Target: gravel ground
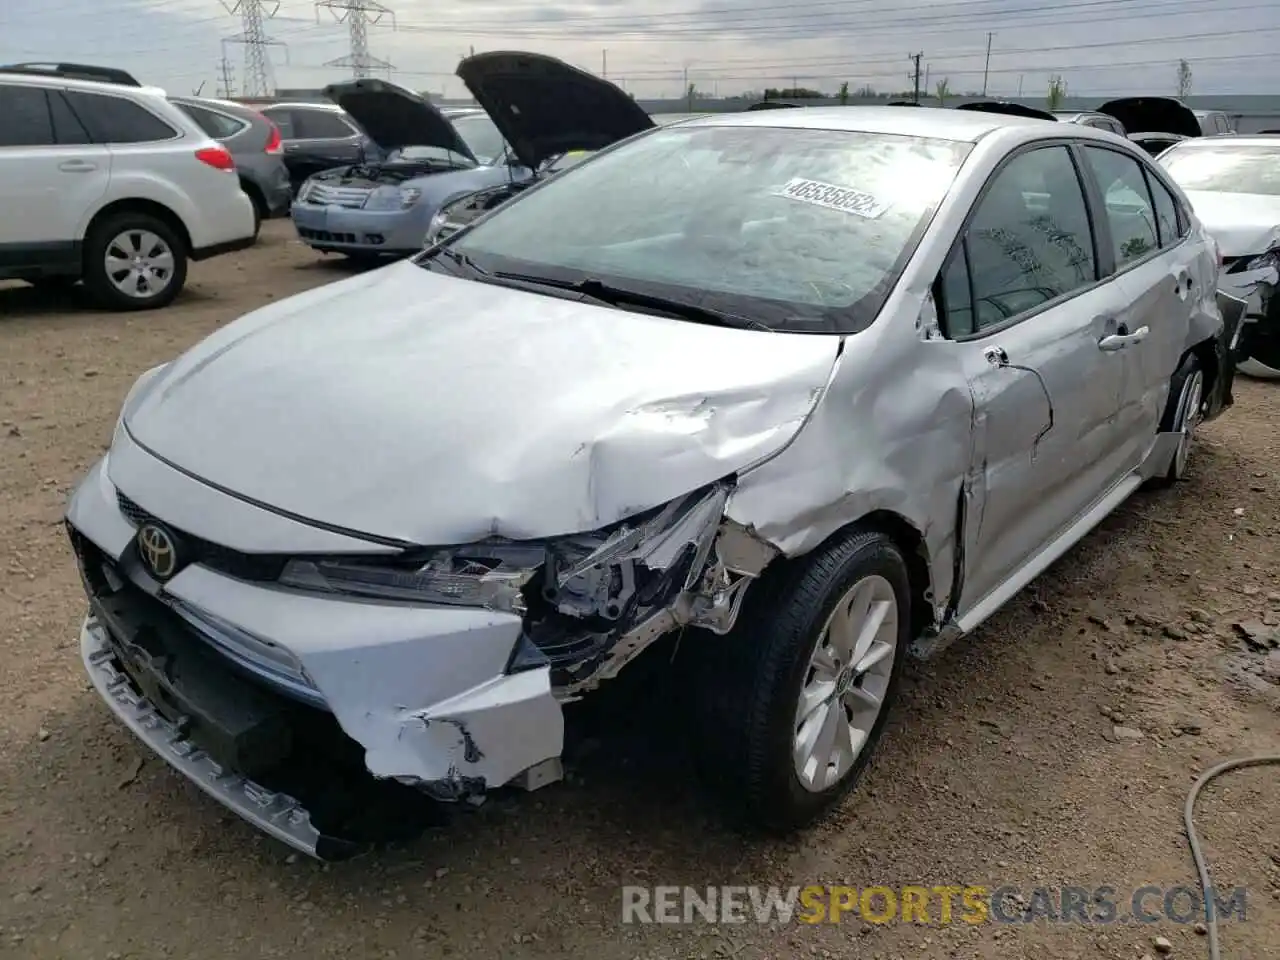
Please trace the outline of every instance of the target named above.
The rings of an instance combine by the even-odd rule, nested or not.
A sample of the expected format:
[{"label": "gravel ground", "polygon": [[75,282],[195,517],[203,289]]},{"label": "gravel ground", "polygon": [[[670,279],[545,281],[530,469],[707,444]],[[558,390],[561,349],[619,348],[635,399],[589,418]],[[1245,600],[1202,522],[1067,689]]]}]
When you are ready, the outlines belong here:
[{"label": "gravel ground", "polygon": [[[1136,497],[969,640],[911,672],[878,760],[844,807],[801,839],[764,841],[733,834],[694,786],[680,721],[654,697],[592,735],[566,782],[537,793],[502,796],[407,845],[343,865],[314,865],[242,824],[139,748],[86,686],[74,637],[84,603],[60,522],[68,489],[105,447],[120,402],[135,376],[251,308],[345,275],[291,240],[288,222],[268,224],[257,249],[194,266],[188,290],[169,311],[135,316],[96,314],[72,294],[55,300],[17,284],[0,284],[0,645],[5,665],[0,675],[0,955],[31,958],[534,957],[654,958],[844,956],[889,958],[1205,956],[1206,942],[1190,923],[1008,924],[934,924],[709,925],[622,925],[620,884],[795,884],[1015,886],[1117,888],[1123,914],[1133,888],[1195,884],[1181,829],[1182,800],[1195,774],[1223,757],[1280,750],[1280,652],[1264,649],[1269,625],[1280,624],[1280,385],[1240,382],[1235,409],[1203,432],[1190,480],[1175,491]],[[1205,791],[1198,819],[1219,888],[1247,887],[1247,921],[1224,924],[1224,957],[1280,956],[1280,775],[1266,767],[1229,775]],[[1251,620],[1262,635],[1250,645],[1234,625]]]}]

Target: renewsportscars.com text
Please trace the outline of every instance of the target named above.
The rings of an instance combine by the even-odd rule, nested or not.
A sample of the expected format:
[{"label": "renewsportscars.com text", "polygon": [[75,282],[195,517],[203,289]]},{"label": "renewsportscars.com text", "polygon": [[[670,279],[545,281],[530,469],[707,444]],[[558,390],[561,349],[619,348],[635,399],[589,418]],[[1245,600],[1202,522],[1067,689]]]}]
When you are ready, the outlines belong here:
[{"label": "renewsportscars.com text", "polygon": [[908,923],[933,925],[1002,923],[1007,924],[1046,923],[1102,925],[1116,923],[1154,923],[1164,920],[1187,924],[1215,917],[1220,920],[1246,920],[1247,890],[1213,891],[1206,902],[1198,888],[1147,886],[1125,891],[1112,887],[927,886],[922,885],[886,886],[799,885],[786,888],[775,886],[726,886],[698,888],[685,886],[622,887],[622,922],[630,924],[752,923],[765,924],[866,922],[871,924]]}]

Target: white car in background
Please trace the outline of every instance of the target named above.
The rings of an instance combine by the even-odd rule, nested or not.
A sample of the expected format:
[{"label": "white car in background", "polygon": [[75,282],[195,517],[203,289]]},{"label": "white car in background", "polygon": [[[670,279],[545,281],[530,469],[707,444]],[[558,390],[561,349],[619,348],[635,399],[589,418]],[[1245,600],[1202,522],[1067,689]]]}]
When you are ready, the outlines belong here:
[{"label": "white car in background", "polygon": [[1237,352],[1240,373],[1270,379],[1280,378],[1280,237],[1280,135],[1233,135],[1184,140],[1161,154],[1157,160],[1186,193],[1202,223],[1218,243],[1223,260],[1220,287],[1249,304]]},{"label": "white car in background", "polygon": [[185,283],[188,262],[252,246],[257,236],[253,204],[241,188],[232,154],[156,88],[144,87],[120,71],[70,64],[19,64],[0,68],[0,279],[19,279],[41,286],[69,285],[80,279],[96,301],[111,310],[138,310],[164,307],[176,297]]}]

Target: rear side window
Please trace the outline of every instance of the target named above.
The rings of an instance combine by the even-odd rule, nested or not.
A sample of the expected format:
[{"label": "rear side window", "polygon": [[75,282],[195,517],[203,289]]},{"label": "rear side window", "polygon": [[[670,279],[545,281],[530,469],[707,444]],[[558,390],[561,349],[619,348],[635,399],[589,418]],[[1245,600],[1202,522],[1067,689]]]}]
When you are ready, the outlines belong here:
[{"label": "rear side window", "polygon": [[55,142],[52,121],[44,89],[19,85],[0,85],[0,148],[7,147],[40,146],[51,145]]},{"label": "rear side window", "polygon": [[215,139],[223,140],[234,136],[247,126],[245,122],[208,109],[189,104],[177,103],[176,105],[197,123],[206,134]]},{"label": "rear side window", "polygon": [[295,125],[292,113],[286,109],[266,109],[261,112],[276,126],[280,133],[282,139],[297,139],[298,135],[295,130]]},{"label": "rear side window", "polygon": [[1116,151],[1086,145],[1084,153],[1104,195],[1106,215],[1110,228],[1117,267],[1122,267],[1146,256],[1159,247],[1155,212],[1143,168],[1139,160]]},{"label": "rear side window", "polygon": [[56,142],[60,145],[85,145],[93,142],[87,130],[74,113],[64,95],[59,91],[48,91],[49,104]]},{"label": "rear side window", "polygon": [[294,110],[294,137],[301,139],[335,139],[351,137],[356,132],[338,116],[329,112],[313,110]]},{"label": "rear side window", "polygon": [[179,134],[172,127],[138,104],[121,97],[67,90],[67,96],[75,113],[88,131],[94,142],[106,144],[124,144],[154,142],[173,139]]}]

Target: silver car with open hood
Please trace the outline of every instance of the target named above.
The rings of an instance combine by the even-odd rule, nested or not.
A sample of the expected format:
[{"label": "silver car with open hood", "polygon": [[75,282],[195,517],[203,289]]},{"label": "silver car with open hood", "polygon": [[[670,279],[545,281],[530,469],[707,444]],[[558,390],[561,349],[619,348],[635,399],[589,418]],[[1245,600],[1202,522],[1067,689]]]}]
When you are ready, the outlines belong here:
[{"label": "silver car with open hood", "polygon": [[813,822],[851,787],[873,754],[909,652],[925,656],[974,629],[1145,482],[1170,483],[1185,475],[1197,425],[1230,403],[1230,337],[1241,305],[1216,295],[1214,247],[1175,184],[1132,144],[1080,125],[935,108],[837,107],[707,116],[651,130],[596,153],[563,176],[548,178],[416,258],[274,303],[220,329],[178,358],[143,375],[128,393],[109,449],[74,492],[66,517],[90,602],[79,640],[88,675],[112,712],[165,760],[244,818],[311,855],[340,856],[371,840],[369,811],[383,827],[409,822],[414,803],[478,801],[503,784],[537,790],[561,777],[566,702],[593,695],[638,659],[699,679],[689,729],[726,800],[756,823],[787,831]]}]

